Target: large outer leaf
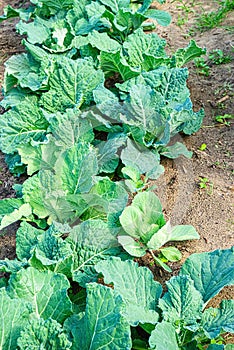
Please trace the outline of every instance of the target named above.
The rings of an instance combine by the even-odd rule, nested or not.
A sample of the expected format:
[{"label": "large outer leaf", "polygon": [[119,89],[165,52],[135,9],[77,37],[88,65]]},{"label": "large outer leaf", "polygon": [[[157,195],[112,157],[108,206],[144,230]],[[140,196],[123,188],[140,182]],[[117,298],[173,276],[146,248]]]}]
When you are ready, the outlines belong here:
[{"label": "large outer leaf", "polygon": [[102,4],[108,7],[115,13],[117,13],[120,9],[124,8],[128,8],[130,4],[130,0],[99,0]]},{"label": "large outer leaf", "polygon": [[97,48],[98,50],[108,52],[115,52],[119,51],[121,47],[119,43],[115,40],[111,39],[107,34],[108,33],[99,33],[99,32],[94,30],[93,32],[88,35],[89,42],[92,46]]},{"label": "large outer leaf", "polygon": [[110,256],[119,254],[120,250],[118,246],[118,242],[116,237],[117,233],[115,230],[109,228],[107,224],[100,220],[86,220],[79,225],[74,227],[70,233],[67,241],[73,245],[74,252],[77,256],[76,266],[74,268],[73,279],[79,283],[83,286],[91,280],[97,280],[97,275],[94,269],[95,264],[99,261],[106,259]]},{"label": "large outer leaf", "polygon": [[111,53],[102,51],[99,58],[101,67],[105,74],[116,73],[116,72],[120,74],[123,80],[127,80],[138,75],[139,73],[138,71],[134,71],[127,63],[127,62],[122,63],[122,57],[120,51],[119,51],[115,53]]},{"label": "large outer leaf", "polygon": [[5,113],[1,116],[0,123],[1,134],[0,139],[0,148],[3,152],[8,153],[12,153],[17,150],[17,146],[28,143],[33,140],[37,141],[42,140],[46,132],[48,125],[47,121],[43,116],[36,103],[36,99],[29,98],[10,110]]},{"label": "large outer leaf", "polygon": [[61,188],[68,194],[74,194],[79,193],[88,192],[92,186],[93,182],[93,178],[97,173],[98,169],[96,153],[94,149],[90,144],[86,143],[79,143],[66,150],[62,155],[57,161],[55,165],[55,174],[56,172],[55,180],[57,183],[57,188]]},{"label": "large outer leaf", "polygon": [[155,153],[151,151],[146,147],[139,145],[130,139],[128,139],[126,147],[122,150],[121,155],[121,160],[125,166],[130,166],[137,169],[141,174],[146,174],[146,176],[152,179],[156,179],[161,175],[163,171],[163,167],[159,163],[160,159],[159,154]]},{"label": "large outer leaf", "polygon": [[80,112],[72,110],[67,110],[67,112],[62,114],[58,112],[56,115],[49,119],[50,125],[48,131],[52,132],[53,135],[56,141],[56,145],[60,145],[67,148],[73,146],[79,142],[92,142],[94,138],[93,130],[91,125],[87,119],[82,119],[80,116]]},{"label": "large outer leaf", "polygon": [[145,57],[144,55],[152,55],[155,57],[162,57],[166,56],[164,51],[164,47],[166,43],[166,41],[160,38],[156,33],[146,34],[144,33],[142,27],[141,29],[136,30],[133,34],[129,35],[126,41],[124,42],[123,47],[127,54],[127,60],[130,66],[138,68],[144,63]]},{"label": "large outer leaf", "polygon": [[18,210],[22,205],[25,202],[21,199],[17,198],[5,198],[0,201],[0,221],[6,215],[8,215],[15,211],[13,210]]},{"label": "large outer leaf", "polygon": [[43,107],[44,108],[51,112],[63,111],[68,108],[79,107],[84,104],[89,104],[93,97],[92,91],[100,84],[104,82],[104,77],[102,71],[94,68],[93,60],[91,58],[74,60],[64,57],[61,61],[57,62],[55,70],[51,76],[49,82],[50,88],[49,92],[43,94],[40,102]]},{"label": "large outer leaf", "polygon": [[22,222],[19,229],[17,230],[16,237],[16,249],[17,257],[21,260],[25,259],[29,259],[31,255],[30,253],[32,248],[37,242],[39,235],[43,235],[44,231],[36,228],[26,222]]},{"label": "large outer leaf", "polygon": [[130,327],[128,323],[122,315],[124,305],[121,296],[111,289],[102,285],[92,283],[87,286],[87,292],[86,311],[84,317],[76,323],[75,327],[71,330],[74,338],[74,343],[73,350],[95,350],[99,349],[112,350],[131,350],[131,344]]},{"label": "large outer leaf", "polygon": [[49,271],[41,272],[31,267],[27,268],[29,269],[19,271],[17,274],[11,275],[9,282],[9,294],[13,297],[21,299],[31,303],[35,314],[37,318],[42,318],[46,319],[51,318],[59,322],[63,322],[67,317],[71,315],[72,305],[66,291],[71,285],[65,276]]},{"label": "large outer leaf", "polygon": [[149,269],[137,266],[139,265],[132,261],[122,261],[118,258],[111,258],[111,259],[104,261],[98,263],[95,267],[96,270],[104,275],[104,280],[106,284],[114,283],[114,289],[123,299],[126,305],[125,315],[132,326],[135,326],[139,323],[156,323],[158,319],[158,315],[156,312],[157,303],[162,291],[162,287],[158,282],[154,281],[153,276]]},{"label": "large outer leaf", "polygon": [[143,129],[144,131],[148,131],[152,133],[155,137],[159,136],[165,127],[162,123],[162,119],[159,112],[162,102],[160,96],[153,91],[149,86],[143,85],[136,85],[131,88],[128,98],[124,104],[124,106],[126,109],[120,119],[125,123]]},{"label": "large outer leaf", "polygon": [[74,0],[32,0],[31,2],[35,4],[41,3],[44,5],[46,5],[51,12],[51,14],[53,14],[60,10],[69,8],[72,4],[73,5]]},{"label": "large outer leaf", "polygon": [[120,134],[113,138],[109,139],[110,140],[100,142],[96,147],[98,150],[98,160],[99,172],[112,173],[114,172],[117,167],[119,163],[119,158],[118,151],[121,146],[123,146],[126,141],[126,136]]},{"label": "large outer leaf", "polygon": [[185,327],[194,331],[200,326],[196,322],[201,318],[203,305],[204,305],[201,294],[197,291],[192,280],[186,276],[179,276],[175,277],[172,277],[169,282],[165,283],[167,284],[168,291],[159,302],[159,306],[163,313],[163,319],[174,324],[178,324],[178,320]]},{"label": "large outer leaf", "polygon": [[41,44],[45,42],[48,38],[50,34],[50,32],[49,27],[50,23],[43,20],[39,17],[36,16],[33,22],[26,23],[22,21],[19,22],[16,27],[21,36],[22,35],[27,34],[27,38],[30,43],[35,44]]},{"label": "large outer leaf", "polygon": [[11,299],[6,292],[5,288],[1,288],[0,291],[0,350],[15,350],[17,347],[17,339],[20,335],[20,333],[24,328],[28,322],[29,314],[31,313],[31,309],[30,304],[25,301],[21,299]]},{"label": "large outer leaf", "polygon": [[[32,208],[34,214],[35,214],[40,218],[44,218],[48,216],[49,212],[45,205],[42,186],[38,174],[35,175],[31,177],[30,177],[24,182],[23,187],[23,198],[26,203],[29,203]],[[49,187],[45,187],[46,190]]]},{"label": "large outer leaf", "polygon": [[220,308],[210,308],[205,310],[202,317],[202,326],[207,336],[212,339],[216,338],[220,333],[222,331],[228,332],[230,333],[234,333],[234,300],[223,300],[221,303]]},{"label": "large outer leaf", "polygon": [[12,212],[8,214],[7,214],[2,218],[0,226],[0,230],[1,230],[6,227],[19,220],[23,217],[27,217],[30,216],[32,212],[32,208],[31,207],[28,203],[24,203],[18,208],[20,209],[16,209]]},{"label": "large outer leaf", "polygon": [[28,325],[24,328],[19,337],[17,343],[20,350],[36,350],[40,349],[53,350],[67,350],[71,348],[72,344],[68,339],[68,337],[59,323],[54,320],[50,319],[46,320],[40,319],[32,319]]},{"label": "large outer leaf", "polygon": [[177,342],[176,332],[175,328],[170,324],[172,323],[165,322],[161,322],[163,323],[158,323],[156,327],[152,332],[150,337],[149,340],[150,349],[163,350],[180,350],[180,349]]},{"label": "large outer leaf", "polygon": [[121,182],[114,182],[110,180],[108,179],[110,178],[103,178],[95,184],[92,188],[90,192],[90,194],[97,195],[102,201],[104,205],[104,209],[107,214],[114,213],[122,212],[122,210],[126,207],[128,200],[128,194],[127,192],[122,185]]},{"label": "large outer leaf", "polygon": [[38,74],[39,70],[39,64],[31,58],[27,54],[23,53],[24,54],[16,55],[12,56],[5,64],[6,67],[4,75],[4,92],[7,93],[17,82],[23,87],[29,87],[34,91],[40,88],[42,82],[45,77],[41,76],[40,78]]},{"label": "large outer leaf", "polygon": [[217,250],[212,252],[206,253],[194,254],[190,256],[182,266],[180,271],[180,275],[188,275],[194,282],[195,287],[201,294],[205,303],[206,303],[213,297],[218,294],[223,287],[234,284],[234,248],[224,250]]}]

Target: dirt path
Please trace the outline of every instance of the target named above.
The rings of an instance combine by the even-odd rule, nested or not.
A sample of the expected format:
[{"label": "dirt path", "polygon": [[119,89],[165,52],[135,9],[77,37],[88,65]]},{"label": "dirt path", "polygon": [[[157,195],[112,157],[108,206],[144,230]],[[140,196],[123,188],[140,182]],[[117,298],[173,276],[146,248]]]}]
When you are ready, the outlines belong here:
[{"label": "dirt path", "polygon": [[[193,224],[201,235],[200,241],[188,242],[177,245],[183,254],[183,260],[193,253],[227,248],[234,246],[234,223],[233,196],[234,192],[233,179],[233,125],[227,126],[216,123],[214,117],[218,115],[233,114],[234,86],[234,59],[231,63],[220,65],[213,65],[210,70],[210,75],[206,77],[197,74],[194,64],[190,65],[189,85],[195,110],[204,107],[206,114],[203,127],[199,132],[192,136],[183,138],[188,148],[194,152],[192,160],[180,159],[173,161],[165,160],[166,172],[157,182],[157,191],[163,203],[167,217],[171,219],[174,224]],[[172,53],[177,48],[186,46],[191,38],[187,35],[190,29],[195,22],[195,15],[202,10],[201,5],[194,6],[194,12],[188,13],[188,21],[182,26],[178,27],[178,18],[183,18],[183,14],[177,7],[179,2],[168,1],[161,8],[169,11],[173,18],[172,24],[167,28],[158,28],[157,32],[168,41],[168,50]],[[200,46],[206,47],[208,52],[214,49],[221,49],[227,54],[233,54],[233,31],[225,29],[234,23],[234,12],[231,12],[222,24],[223,28],[216,28],[203,33],[198,33],[193,37]],[[13,54],[21,52],[20,39],[15,32],[14,27],[15,20],[2,23],[0,37],[0,53],[1,61],[0,78],[3,78],[3,62]],[[20,181],[9,174],[4,161],[4,157],[0,153],[0,198],[13,197],[15,192],[11,189],[12,184]],[[7,258],[15,258],[15,243],[14,239],[15,227],[13,226],[0,234],[0,259]],[[217,302],[221,297],[234,298],[234,288],[227,288],[216,300]],[[217,2],[211,0],[202,6],[208,11],[217,9]],[[199,178],[208,178],[207,189],[199,189]],[[15,7],[20,1],[0,1],[0,12],[7,3]],[[157,267],[150,267],[156,277],[161,278]],[[172,264],[173,274],[178,272],[180,264]],[[150,258],[146,256],[142,262],[150,266]],[[204,142],[207,146],[203,152],[198,149]]]}]

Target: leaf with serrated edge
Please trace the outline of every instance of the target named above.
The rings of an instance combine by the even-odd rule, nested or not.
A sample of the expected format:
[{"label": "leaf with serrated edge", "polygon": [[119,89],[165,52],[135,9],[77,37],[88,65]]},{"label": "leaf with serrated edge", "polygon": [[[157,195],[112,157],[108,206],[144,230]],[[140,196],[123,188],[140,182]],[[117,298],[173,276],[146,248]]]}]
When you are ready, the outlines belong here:
[{"label": "leaf with serrated edge", "polygon": [[132,261],[122,261],[118,258],[113,257],[108,260],[100,262],[96,265],[95,269],[104,275],[104,280],[106,284],[114,283],[114,288],[116,292],[120,294],[126,304],[126,310],[125,314],[129,322],[132,326],[136,326],[139,323],[156,323],[158,319],[156,308],[158,300],[162,292],[162,288],[160,284],[153,280],[153,275],[147,268],[139,267],[138,264]]},{"label": "leaf with serrated edge", "polygon": [[202,295],[204,302],[206,303],[221,291],[223,287],[234,284],[234,246],[233,248],[224,250],[217,250],[212,252],[202,253],[196,253],[190,256],[185,262],[182,266],[180,271],[180,275],[188,275],[194,282],[195,287]]}]

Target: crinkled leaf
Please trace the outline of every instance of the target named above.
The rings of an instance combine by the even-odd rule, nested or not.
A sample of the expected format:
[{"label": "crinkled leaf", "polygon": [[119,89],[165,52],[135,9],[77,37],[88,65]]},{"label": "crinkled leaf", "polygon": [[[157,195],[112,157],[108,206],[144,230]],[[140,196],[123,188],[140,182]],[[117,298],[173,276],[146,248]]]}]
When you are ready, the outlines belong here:
[{"label": "crinkled leaf", "polygon": [[101,70],[96,70],[94,66],[92,58],[73,60],[65,57],[57,62],[55,70],[51,76],[49,82],[50,90],[42,95],[40,102],[43,107],[44,108],[51,112],[64,111],[68,108],[78,108],[84,104],[88,105],[93,98],[93,90],[100,84],[104,82],[103,74]]},{"label": "crinkled leaf", "polygon": [[190,135],[198,131],[200,128],[202,124],[202,122],[205,116],[205,113],[203,109],[202,109],[197,112],[194,112],[190,111],[189,118],[186,118],[189,120],[186,120],[185,124],[184,124],[182,129],[185,134]]},{"label": "crinkled leaf", "polygon": [[112,173],[114,172],[117,167],[119,163],[119,158],[118,151],[121,146],[123,146],[126,140],[126,136],[120,134],[115,137],[110,139],[106,141],[101,141],[96,147],[98,151],[97,159],[98,159],[99,172]]},{"label": "crinkled leaf", "polygon": [[18,344],[20,350],[24,350],[28,349],[35,350],[41,348],[49,350],[59,350],[63,349],[66,350],[71,349],[72,343],[68,340],[68,336],[65,332],[60,324],[56,321],[52,319],[42,320],[44,319],[32,319],[28,325],[21,331],[20,336],[17,341],[17,346]]},{"label": "crinkled leaf", "polygon": [[164,47],[166,43],[165,40],[161,39],[156,33],[145,34],[141,28],[136,30],[133,34],[129,35],[126,41],[124,42],[123,47],[127,54],[126,59],[130,66],[137,68],[141,67],[145,59],[144,55],[153,55],[154,57],[158,57],[165,56]]},{"label": "crinkled leaf", "polygon": [[134,127],[138,127],[143,134],[147,132],[151,133],[155,138],[160,138],[163,134],[166,127],[166,121],[163,120],[160,114],[160,106],[162,105],[162,101],[160,95],[156,93],[149,86],[143,85],[136,85],[131,88],[129,95],[124,104],[125,109],[123,113],[120,117],[123,122],[129,125]]},{"label": "crinkled leaf", "polygon": [[26,222],[22,222],[19,229],[17,230],[16,235],[16,249],[17,257],[21,260],[25,259],[29,259],[31,255],[31,251],[32,247],[36,244],[39,236],[43,235],[44,231],[36,228]]},{"label": "crinkled leaf", "polygon": [[195,287],[201,294],[205,303],[207,303],[210,299],[216,295],[221,291],[223,287],[234,284],[234,248],[223,250],[217,250],[212,252],[202,253],[198,254],[196,253],[190,256],[182,266],[180,271],[180,275],[188,275],[194,282]]},{"label": "crinkled leaf", "polygon": [[37,141],[42,140],[47,130],[48,124],[42,113],[39,109],[36,103],[35,99],[31,99],[29,98],[5,113],[1,116],[0,123],[1,132],[0,141],[0,147],[3,152],[7,153],[11,153],[17,150],[18,146],[28,143],[33,140]]},{"label": "crinkled leaf", "polygon": [[127,80],[139,74],[136,70],[135,72],[125,61],[125,64],[121,62],[122,57],[120,51],[119,51],[115,53],[111,53],[102,51],[100,55],[100,64],[102,69],[106,75],[110,75],[116,73],[116,72],[120,74],[123,80]]},{"label": "crinkled leaf", "polygon": [[163,313],[163,319],[168,322],[178,324],[178,320],[185,327],[191,330],[195,331],[199,326],[197,322],[202,316],[202,310],[204,305],[201,294],[197,291],[192,280],[186,276],[179,276],[175,277],[172,277],[169,282],[166,283],[168,291],[159,302],[159,306]]},{"label": "crinkled leaf", "polygon": [[147,268],[138,266],[138,264],[132,261],[122,261],[118,258],[110,258],[109,260],[103,261],[98,263],[95,268],[98,272],[103,274],[105,283],[109,284],[114,283],[114,289],[122,298],[126,305],[126,309],[125,314],[129,322],[132,326],[136,326],[139,323],[151,323],[156,324],[158,317],[156,310],[157,303],[162,293],[162,287],[158,282],[154,281],[152,273]]},{"label": "crinkled leaf", "polygon": [[70,329],[74,339],[74,349],[91,350],[99,349],[103,348],[107,349],[130,350],[132,345],[131,342],[130,327],[128,323],[122,315],[124,305],[120,295],[110,288],[94,283],[87,284],[87,291],[86,310],[84,316],[76,321]]},{"label": "crinkled leaf", "polygon": [[17,274],[11,275],[9,282],[9,294],[13,297],[21,299],[31,303],[36,317],[46,319],[51,318],[59,322],[63,322],[72,312],[72,305],[66,291],[70,287],[70,283],[64,275],[54,273],[48,270],[41,272],[31,267],[27,268],[29,269],[19,271]]},{"label": "crinkled leaf", "polygon": [[44,269],[49,269],[58,273],[63,273],[68,277],[72,277],[72,272],[74,260],[73,251],[69,243],[61,238],[54,235],[53,229],[49,229],[37,238],[37,242],[32,246],[31,251],[33,251],[32,258],[30,261],[31,266],[36,267],[42,265]]},{"label": "crinkled leaf", "polygon": [[12,88],[17,82],[23,88],[27,87],[34,91],[39,90],[43,82],[47,77],[44,75],[39,76],[39,70],[40,66],[38,62],[37,62],[31,57],[23,52],[23,54],[15,55],[8,59],[5,64],[6,69],[4,75],[4,91],[5,93],[9,92]]},{"label": "crinkled leaf", "polygon": [[1,260],[0,261],[0,270],[1,272],[14,273],[28,266],[28,263],[24,260],[25,261],[20,261],[16,259],[12,260],[10,260],[6,258],[7,259]]},{"label": "crinkled leaf", "polygon": [[99,261],[107,258],[112,255],[118,255],[120,252],[116,236],[118,231],[109,228],[107,223],[100,220],[86,220],[79,225],[74,227],[70,233],[67,239],[68,242],[73,245],[73,250],[77,257],[76,267],[74,268],[73,279],[82,285],[85,285],[86,281],[93,280],[97,280],[97,275],[94,268],[95,264]]},{"label": "crinkled leaf", "polygon": [[37,0],[32,0],[31,2],[37,5],[37,4],[41,4],[44,6],[46,6],[46,9],[50,11],[51,14],[55,14],[57,12],[61,10],[66,9],[72,6],[74,1],[74,0]]},{"label": "crinkled leaf", "polygon": [[55,182],[55,186],[64,190],[68,194],[72,194],[88,192],[92,186],[93,182],[93,178],[97,173],[98,169],[97,158],[96,153],[93,147],[89,144],[84,142],[76,144],[65,151],[57,161],[55,165],[55,172],[56,174],[54,178]]},{"label": "crinkled leaf", "polygon": [[121,159],[124,165],[130,167],[136,168],[141,174],[146,174],[146,176],[152,179],[156,179],[161,175],[163,171],[163,167],[159,163],[160,159],[159,154],[151,152],[146,146],[139,145],[130,139],[128,139],[126,147],[122,150],[121,155]]},{"label": "crinkled leaf", "polygon": [[23,203],[19,208],[20,209],[16,209],[12,212],[4,216],[1,221],[0,230],[1,230],[6,227],[19,220],[24,217],[29,217],[32,212],[31,206],[27,203]]},{"label": "crinkled leaf", "polygon": [[182,67],[182,66],[195,58],[205,54],[206,53],[206,49],[203,49],[198,46],[194,40],[191,40],[189,44],[186,48],[181,48],[177,50],[174,56],[175,56],[176,64],[177,67]]},{"label": "crinkled leaf", "polygon": [[128,200],[128,194],[127,192],[121,184],[120,182],[114,182],[112,181],[108,178],[103,178],[95,184],[92,188],[90,192],[90,194],[95,196],[96,195],[101,199],[104,206],[103,208],[106,213],[116,213],[120,212],[126,207]]},{"label": "crinkled leaf", "polygon": [[17,298],[13,299],[10,298],[5,289],[6,288],[1,288],[0,291],[0,348],[6,350],[15,350],[17,347],[17,339],[20,335],[21,332],[25,327],[28,322],[28,319],[31,312],[31,308],[29,303],[22,299]]},{"label": "crinkled leaf", "polygon": [[221,303],[220,308],[209,308],[205,310],[202,316],[202,326],[208,338],[213,339],[217,337],[219,335],[221,331],[229,332],[230,333],[234,333],[234,300],[223,300]]}]

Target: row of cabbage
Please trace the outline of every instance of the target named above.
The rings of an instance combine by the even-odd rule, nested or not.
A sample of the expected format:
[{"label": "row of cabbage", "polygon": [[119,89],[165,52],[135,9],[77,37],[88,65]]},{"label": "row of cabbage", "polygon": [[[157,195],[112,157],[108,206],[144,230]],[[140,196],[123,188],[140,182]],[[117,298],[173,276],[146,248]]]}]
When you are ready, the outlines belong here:
[{"label": "row of cabbage", "polygon": [[219,309],[204,309],[208,301],[225,286],[233,283],[233,250],[227,250],[191,256],[182,267],[180,275],[168,281],[168,292],[162,296],[162,288],[148,269],[139,267],[132,259],[150,252],[156,264],[170,272],[166,262],[179,260],[182,254],[173,246],[163,247],[166,242],[200,238],[195,229],[188,225],[171,226],[164,218],[160,201],[149,186],[148,181],[157,179],[164,171],[160,161],[161,155],[173,159],[181,155],[191,157],[191,152],[181,143],[170,144],[171,138],[180,132],[190,135],[201,127],[204,111],[194,112],[187,87],[188,69],[181,66],[206,52],[191,41],[187,48],[177,50],[171,57],[165,51],[166,42],[154,32],[144,33],[153,27],[152,21],[162,25],[170,24],[170,14],[151,7],[151,0],[132,2],[128,0],[79,0],[41,1],[33,0],[31,6],[25,9],[6,8],[2,20],[13,17],[21,18],[16,28],[24,36],[23,43],[27,52],[12,57],[7,61],[4,80],[4,98],[1,104],[6,110],[0,120],[0,149],[5,153],[8,167],[17,177],[27,172],[27,178],[22,185],[15,185],[16,197],[2,200],[0,204],[0,230],[17,221],[22,221],[16,235],[16,259],[0,261],[0,270],[8,274],[0,282],[1,317],[0,348],[5,349],[156,349],[198,349],[210,343],[209,349],[225,348],[215,340],[222,331],[233,332],[233,301],[223,301]]}]

